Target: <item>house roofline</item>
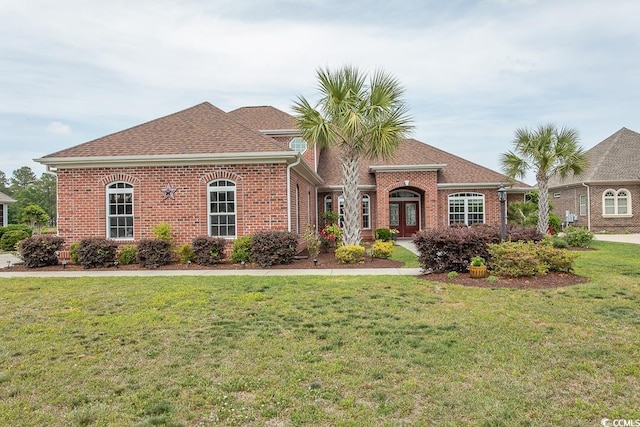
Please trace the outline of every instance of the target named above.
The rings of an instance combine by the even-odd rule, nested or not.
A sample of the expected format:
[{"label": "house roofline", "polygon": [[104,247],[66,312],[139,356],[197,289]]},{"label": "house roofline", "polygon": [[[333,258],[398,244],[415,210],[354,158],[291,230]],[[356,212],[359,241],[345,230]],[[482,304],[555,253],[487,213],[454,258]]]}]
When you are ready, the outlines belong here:
[{"label": "house roofline", "polygon": [[640,177],[637,179],[603,180],[601,181],[577,181],[569,183],[565,183],[551,186],[549,186],[549,189],[556,189],[573,187],[585,185],[613,185],[632,184],[636,185],[640,183]]},{"label": "house roofline", "polygon": [[300,131],[296,129],[275,129],[273,130],[260,130],[259,132],[265,135],[274,136],[298,136],[300,135]]},{"label": "house roofline", "polygon": [[[496,189],[505,184],[504,182],[488,182],[484,183],[438,183],[437,188],[442,190],[449,189],[490,189],[494,188]],[[510,193],[523,193],[528,192],[533,190],[533,188],[528,187],[506,186],[507,191]]]},{"label": "house roofline", "polygon": [[421,165],[373,165],[369,168],[371,172],[400,172],[423,171],[437,171],[447,166],[447,164],[423,164]]},{"label": "house roofline", "polygon": [[33,160],[44,165],[54,167],[77,168],[111,166],[117,165],[122,166],[144,166],[155,165],[162,166],[185,165],[215,164],[226,163],[293,163],[299,154],[291,150],[281,152],[228,153],[213,154],[209,153],[199,154],[177,154],[155,155],[121,156],[96,156],[74,157],[48,157],[38,158]]}]

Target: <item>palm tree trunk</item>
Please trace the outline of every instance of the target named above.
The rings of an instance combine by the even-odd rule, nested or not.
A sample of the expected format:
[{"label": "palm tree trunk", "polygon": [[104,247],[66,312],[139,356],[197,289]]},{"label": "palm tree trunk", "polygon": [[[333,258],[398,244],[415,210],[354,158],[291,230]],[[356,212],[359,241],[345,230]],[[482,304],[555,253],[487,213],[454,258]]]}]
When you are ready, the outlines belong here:
[{"label": "palm tree trunk", "polygon": [[342,165],[344,207],[343,218],[344,222],[343,231],[343,242],[345,245],[360,244],[359,212],[358,201],[359,196],[358,183],[358,168],[359,160],[357,155],[350,153],[343,156]]},{"label": "palm tree trunk", "polygon": [[548,177],[541,174],[537,175],[537,181],[539,193],[538,206],[538,220],[537,229],[542,235],[546,234],[548,229],[549,223],[549,208],[548,185]]}]

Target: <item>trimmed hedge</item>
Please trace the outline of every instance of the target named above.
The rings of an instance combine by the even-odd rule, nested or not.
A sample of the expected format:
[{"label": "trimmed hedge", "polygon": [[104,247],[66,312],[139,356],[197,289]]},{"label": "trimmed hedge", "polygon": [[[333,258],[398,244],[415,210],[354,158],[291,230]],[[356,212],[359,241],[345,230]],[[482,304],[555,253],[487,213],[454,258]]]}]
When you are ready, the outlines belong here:
[{"label": "trimmed hedge", "polygon": [[87,238],[79,241],[78,248],[78,263],[85,268],[112,267],[116,260],[117,244],[110,240],[103,238]]},{"label": "trimmed hedge", "polygon": [[418,261],[425,272],[445,272],[449,271],[466,272],[469,266],[469,260],[477,255],[486,259],[490,256],[487,249],[487,243],[496,243],[500,241],[499,229],[483,225],[482,227],[451,227],[444,229],[427,230],[419,232],[414,235],[413,241],[419,253]]},{"label": "trimmed hedge", "polygon": [[488,248],[491,255],[491,261],[490,268],[493,274],[512,277],[520,277],[544,275],[549,271],[570,272],[573,270],[573,264],[578,255],[577,253],[570,252],[564,249],[555,248],[548,242],[540,242],[536,243],[519,241],[520,242],[504,242],[497,244],[489,244]]},{"label": "trimmed hedge", "polygon": [[137,262],[142,266],[152,269],[171,263],[173,259],[172,250],[172,246],[170,242],[159,238],[154,239],[144,239],[139,241],[137,247]]},{"label": "trimmed hedge", "polygon": [[243,236],[234,240],[232,245],[231,258],[232,263],[240,263],[244,261],[245,263],[249,263],[253,262],[251,255],[252,236]]},{"label": "trimmed hedge", "polygon": [[365,252],[365,248],[360,245],[344,245],[336,249],[335,254],[336,258],[340,264],[353,264],[358,263],[363,261],[364,256]]},{"label": "trimmed hedge", "polygon": [[49,266],[58,264],[58,252],[62,247],[65,241],[62,237],[50,235],[40,235],[27,238],[19,242],[18,249],[26,267],[33,268]]},{"label": "trimmed hedge", "polygon": [[31,237],[33,232],[32,231],[31,227],[25,224],[10,224],[6,226],[0,226],[0,239],[4,234],[5,232],[19,230],[19,231],[23,231],[29,235],[26,237]]},{"label": "trimmed hedge", "polygon": [[291,263],[294,259],[298,242],[298,235],[287,231],[262,231],[253,235],[251,249],[251,256],[253,260],[263,268],[267,268],[274,265]]},{"label": "trimmed hedge", "polygon": [[227,241],[223,238],[205,236],[195,237],[192,241],[193,261],[197,264],[207,266],[213,266],[219,263],[224,257],[224,251]]},{"label": "trimmed hedge", "polygon": [[121,247],[118,253],[117,258],[119,263],[123,265],[127,265],[136,263],[137,257],[137,249],[135,245],[126,244]]},{"label": "trimmed hedge", "polygon": [[395,243],[381,240],[376,240],[371,247],[371,253],[373,257],[377,258],[386,259],[390,258],[393,252],[394,244]]},{"label": "trimmed hedge", "polygon": [[569,246],[576,247],[587,248],[591,245],[594,238],[594,233],[589,231],[587,228],[574,226],[568,226],[564,231],[567,242]]},{"label": "trimmed hedge", "polygon": [[389,228],[379,228],[374,231],[374,237],[376,240],[380,240],[386,242],[390,240],[391,240],[391,232]]},{"label": "trimmed hedge", "polygon": [[22,230],[15,229],[11,230],[5,231],[0,240],[0,248],[4,251],[15,251],[17,248],[17,244],[22,240],[30,237],[32,234]]}]

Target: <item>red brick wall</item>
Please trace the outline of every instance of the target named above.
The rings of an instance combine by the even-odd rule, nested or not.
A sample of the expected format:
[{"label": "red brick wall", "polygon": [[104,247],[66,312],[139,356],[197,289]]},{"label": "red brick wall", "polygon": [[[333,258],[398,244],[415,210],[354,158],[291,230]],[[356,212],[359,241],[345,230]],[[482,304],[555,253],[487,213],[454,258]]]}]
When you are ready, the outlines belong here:
[{"label": "red brick wall", "polygon": [[[389,227],[389,193],[395,189],[404,188],[419,192],[422,198],[422,208],[420,214],[420,229],[437,228],[439,213],[437,183],[437,172],[433,171],[423,171],[419,172],[380,172],[376,173],[376,182],[378,190],[376,194],[376,228],[385,227]],[[409,180],[409,186],[405,185],[405,180]]]},{"label": "red brick wall", "polygon": [[[134,167],[130,168],[58,169],[58,227],[60,235],[65,238],[67,244],[91,236],[106,237],[106,186],[112,182],[123,181],[131,183],[134,188],[134,240],[152,237],[152,228],[163,221],[171,224],[176,244],[189,243],[193,237],[207,234],[207,183],[214,179],[225,178],[237,182],[237,236],[268,229],[287,230],[287,225],[286,164],[257,164],[251,165]],[[308,197],[307,182],[292,171],[292,180],[300,185],[302,194]],[[176,189],[175,200],[165,199],[162,190],[169,184]]]},{"label": "red brick wall", "polygon": [[[595,232],[605,231],[617,233],[629,232],[636,233],[640,232],[640,185],[617,184],[617,185],[590,186],[591,222],[591,230]],[[631,198],[631,217],[620,217],[616,218],[608,217],[603,217],[603,193],[609,189],[617,190],[625,189],[629,191]]]}]

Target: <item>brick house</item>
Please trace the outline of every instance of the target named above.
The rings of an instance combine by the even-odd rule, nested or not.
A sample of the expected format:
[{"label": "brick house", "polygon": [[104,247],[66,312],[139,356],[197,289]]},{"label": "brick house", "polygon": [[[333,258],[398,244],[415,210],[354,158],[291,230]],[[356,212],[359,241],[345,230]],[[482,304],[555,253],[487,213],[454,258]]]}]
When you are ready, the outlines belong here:
[{"label": "brick house", "polygon": [[[288,230],[301,234],[308,224],[316,224],[323,210],[341,211],[341,169],[334,150],[321,150],[300,138],[293,117],[273,107],[245,107],[227,113],[206,102],[188,109],[37,159],[58,175],[58,231],[68,244],[90,236],[103,236],[125,242],[132,242],[152,236],[152,228],[162,222],[171,224],[177,244],[189,243],[194,236],[207,235],[233,238],[263,230]],[[391,160],[362,162],[360,175],[362,239],[372,239],[375,228],[388,227],[399,229],[400,237],[409,237],[420,229],[445,227],[452,223],[478,223],[499,224],[500,214],[497,189],[508,177],[413,139],[402,141],[395,156]],[[521,200],[530,187],[519,182],[508,190],[508,200]]]},{"label": "brick house", "polygon": [[637,214],[640,210],[640,134],[623,127],[615,133],[587,151],[588,167],[580,176],[571,176],[563,180],[555,178],[549,182],[549,192],[555,215],[560,216],[568,224],[586,227],[595,232],[603,231],[614,232],[640,232],[640,218]]}]

